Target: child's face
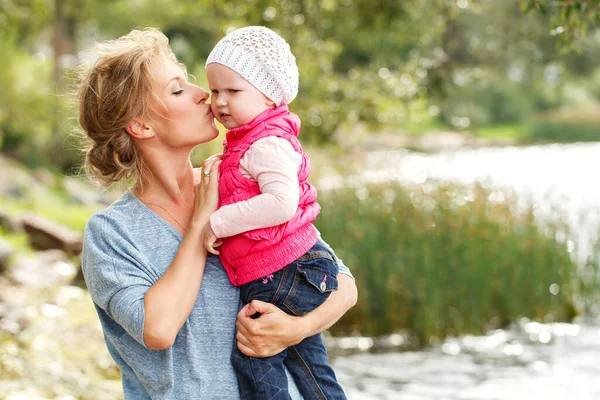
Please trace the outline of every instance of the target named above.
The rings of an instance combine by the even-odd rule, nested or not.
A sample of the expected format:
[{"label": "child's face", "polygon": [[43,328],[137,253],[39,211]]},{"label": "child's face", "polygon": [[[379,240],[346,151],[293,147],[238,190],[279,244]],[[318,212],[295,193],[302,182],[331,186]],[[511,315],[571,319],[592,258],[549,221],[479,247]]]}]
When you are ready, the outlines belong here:
[{"label": "child's face", "polygon": [[229,130],[248,124],[264,111],[275,107],[274,102],[268,98],[240,75],[231,69],[218,63],[213,63],[208,65],[206,69],[211,96],[211,109],[216,119]]}]

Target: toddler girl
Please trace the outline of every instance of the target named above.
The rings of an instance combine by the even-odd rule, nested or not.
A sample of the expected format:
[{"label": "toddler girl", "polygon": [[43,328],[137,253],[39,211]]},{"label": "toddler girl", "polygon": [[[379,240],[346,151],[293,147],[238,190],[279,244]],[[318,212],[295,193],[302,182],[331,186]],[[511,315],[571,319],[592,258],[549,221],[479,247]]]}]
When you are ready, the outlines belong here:
[{"label": "toddler girl", "polygon": [[[265,27],[251,26],[234,31],[223,38],[210,53],[206,63],[206,68],[211,95],[211,108],[215,118],[229,130],[224,143],[223,158],[219,168],[219,208],[211,217],[206,229],[207,238],[205,245],[208,251],[219,255],[232,283],[240,288],[241,299],[246,304],[255,299],[271,303],[290,314],[300,316],[318,307],[337,287],[338,262],[329,246],[319,238],[319,233],[312,223],[320,212],[315,188],[308,182],[310,163],[298,140],[300,119],[287,108],[298,93],[298,70],[289,46],[280,36]],[[327,361],[327,355],[321,336],[316,334],[272,357],[259,359],[243,355],[236,347],[232,355],[232,362],[237,374],[242,399],[288,399],[284,364],[293,375],[305,399],[345,399],[344,393]]]}]

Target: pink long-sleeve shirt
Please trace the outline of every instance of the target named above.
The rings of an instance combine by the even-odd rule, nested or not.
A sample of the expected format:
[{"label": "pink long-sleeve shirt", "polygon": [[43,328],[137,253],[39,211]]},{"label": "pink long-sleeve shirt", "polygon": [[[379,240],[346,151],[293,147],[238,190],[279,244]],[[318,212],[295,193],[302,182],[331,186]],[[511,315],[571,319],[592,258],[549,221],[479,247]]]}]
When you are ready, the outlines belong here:
[{"label": "pink long-sleeve shirt", "polygon": [[259,185],[261,194],[250,199],[224,206],[212,214],[210,220],[211,226],[216,236],[222,238],[236,235],[240,233],[266,227],[276,226],[288,221],[294,214],[298,206],[299,196],[298,170],[302,160],[302,156],[294,150],[292,146],[287,140],[277,137],[265,137],[252,144],[240,161],[240,171],[246,178],[256,181]]}]

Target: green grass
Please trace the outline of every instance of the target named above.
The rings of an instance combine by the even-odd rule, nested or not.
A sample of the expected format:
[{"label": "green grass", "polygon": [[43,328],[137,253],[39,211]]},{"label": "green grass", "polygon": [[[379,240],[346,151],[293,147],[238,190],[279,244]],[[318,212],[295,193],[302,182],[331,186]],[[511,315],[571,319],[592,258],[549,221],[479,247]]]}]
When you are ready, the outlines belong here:
[{"label": "green grass", "polygon": [[600,141],[600,123],[568,121],[563,122],[556,120],[537,119],[527,124],[515,125],[484,126],[474,131],[476,137],[484,139],[510,139],[516,143],[526,144],[541,143],[570,143],[583,141],[588,142]]},{"label": "green grass", "polygon": [[526,129],[524,125],[518,124],[509,124],[505,125],[486,126],[476,129],[474,133],[476,137],[481,138],[489,139],[502,138],[506,138],[510,139],[519,140],[525,135]]},{"label": "green grass", "polygon": [[[3,195],[0,208],[15,216],[19,216],[26,213],[34,213],[45,217],[78,231],[83,231],[86,222],[93,213],[103,206],[87,206],[74,202],[65,188],[63,175],[55,171],[47,170],[31,170],[11,159],[4,157],[0,157],[0,169],[4,172],[3,184],[11,190]],[[83,188],[80,190],[98,190],[90,188]],[[36,179],[35,176],[42,176]]]},{"label": "green grass", "polygon": [[[423,345],[431,339],[460,334],[480,334],[491,328],[503,326],[522,317],[538,320],[569,321],[580,311],[575,299],[584,292],[597,293],[598,282],[583,281],[564,244],[553,240],[558,232],[568,232],[566,224],[560,221],[548,222],[542,229],[534,217],[533,210],[517,211],[515,198],[507,194],[504,202],[491,201],[490,192],[482,187],[468,188],[457,186],[430,187],[424,184],[424,190],[410,190],[394,185],[381,185],[358,189],[346,189],[319,193],[323,210],[317,221],[319,230],[352,270],[359,290],[359,303],[331,330],[335,333],[358,331],[366,335],[378,335],[407,330],[416,336]],[[551,285],[559,285],[560,291],[554,295],[550,290]],[[598,266],[593,262],[592,273],[598,273]]]},{"label": "green grass", "polygon": [[27,213],[32,213],[40,215],[57,222],[70,228],[77,231],[83,232],[86,223],[90,216],[96,211],[102,208],[101,206],[95,207],[88,207],[72,203],[62,196],[48,191],[41,196],[27,196],[18,200],[12,199],[3,199],[2,208],[17,216]]},{"label": "green grass", "polygon": [[541,121],[533,124],[524,138],[524,142],[529,143],[550,142],[555,143],[590,142],[596,142],[600,141],[600,123],[576,123]]},{"label": "green grass", "polygon": [[21,253],[29,253],[33,252],[29,244],[28,236],[25,232],[13,233],[6,232],[5,230],[0,227],[0,238],[7,241],[13,247],[16,252]]},{"label": "green grass", "polygon": [[403,129],[407,134],[418,136],[427,133],[441,131],[450,129],[450,128],[437,119],[431,118],[425,118],[418,122],[414,122],[410,121],[403,125]]}]

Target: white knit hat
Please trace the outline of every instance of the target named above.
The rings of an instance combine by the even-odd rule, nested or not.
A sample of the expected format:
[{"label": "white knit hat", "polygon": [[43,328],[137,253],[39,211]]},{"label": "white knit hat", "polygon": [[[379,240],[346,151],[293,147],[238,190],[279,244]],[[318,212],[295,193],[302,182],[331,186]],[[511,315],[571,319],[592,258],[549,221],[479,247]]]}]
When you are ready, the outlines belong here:
[{"label": "white knit hat", "polygon": [[278,106],[282,104],[288,104],[292,102],[298,93],[299,75],[295,57],[291,52],[290,47],[284,39],[270,29],[260,26],[251,26],[238,29],[227,35],[215,46],[209,55],[206,64],[217,63],[230,68],[239,74]]}]

